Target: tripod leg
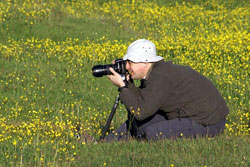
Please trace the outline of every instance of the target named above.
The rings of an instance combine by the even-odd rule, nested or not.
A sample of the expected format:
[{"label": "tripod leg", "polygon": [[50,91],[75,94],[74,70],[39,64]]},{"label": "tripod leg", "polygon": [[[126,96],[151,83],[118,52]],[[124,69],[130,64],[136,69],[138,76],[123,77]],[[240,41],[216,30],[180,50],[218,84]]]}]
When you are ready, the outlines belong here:
[{"label": "tripod leg", "polygon": [[119,93],[118,96],[117,96],[114,104],[108,119],[102,131],[102,136],[101,134],[100,140],[103,140],[104,139],[109,128],[114,115],[119,103]]}]

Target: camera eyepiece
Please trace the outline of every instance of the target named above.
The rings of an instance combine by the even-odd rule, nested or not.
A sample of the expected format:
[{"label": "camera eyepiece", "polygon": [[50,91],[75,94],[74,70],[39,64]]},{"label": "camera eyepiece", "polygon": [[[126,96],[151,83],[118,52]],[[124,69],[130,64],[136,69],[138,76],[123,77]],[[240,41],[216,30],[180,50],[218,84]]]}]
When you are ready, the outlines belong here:
[{"label": "camera eyepiece", "polygon": [[126,74],[127,70],[126,69],[126,62],[128,61],[121,59],[116,59],[115,62],[115,64],[99,65],[94,66],[92,69],[92,74],[96,77],[101,77],[105,75],[109,75],[113,73],[108,69],[111,67],[118,73],[122,75],[125,74]]}]

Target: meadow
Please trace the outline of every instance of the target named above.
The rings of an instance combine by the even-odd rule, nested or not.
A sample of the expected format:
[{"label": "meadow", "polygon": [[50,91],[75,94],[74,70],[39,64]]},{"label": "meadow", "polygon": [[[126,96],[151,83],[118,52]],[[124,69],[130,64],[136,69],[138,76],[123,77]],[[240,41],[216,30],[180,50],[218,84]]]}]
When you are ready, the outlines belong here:
[{"label": "meadow", "polygon": [[[110,0],[1,0],[0,5],[0,167],[11,166],[154,166],[197,166],[201,167],[218,166],[250,166],[250,142],[249,138],[250,128],[250,95],[249,91],[250,53],[250,4],[248,0],[199,0],[195,1],[173,0],[166,1],[160,0]],[[187,65],[198,71],[210,79],[217,87],[225,99],[230,110],[224,133],[217,137],[209,138],[166,140],[154,142],[141,142],[133,140],[125,142],[99,143],[87,143],[76,138],[76,126],[80,125],[82,130],[98,139],[112,107],[117,94],[117,88],[110,83],[106,77],[98,78],[93,77],[91,69],[96,64],[111,64],[112,60],[123,57],[129,44],[138,38],[145,38],[154,42],[157,47],[158,55],[177,64]],[[126,120],[127,113],[124,107],[120,104],[113,119],[110,130],[115,129]]]}]

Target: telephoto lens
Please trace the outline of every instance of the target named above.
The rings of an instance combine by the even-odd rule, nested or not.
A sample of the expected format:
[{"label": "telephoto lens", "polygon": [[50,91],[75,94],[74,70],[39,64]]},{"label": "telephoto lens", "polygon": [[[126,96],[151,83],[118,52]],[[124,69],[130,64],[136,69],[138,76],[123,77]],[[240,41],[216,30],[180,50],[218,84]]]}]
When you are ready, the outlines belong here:
[{"label": "telephoto lens", "polygon": [[115,62],[115,64],[99,65],[97,65],[92,68],[92,72],[95,77],[101,77],[105,75],[109,75],[113,73],[108,69],[111,67],[118,73],[122,75],[125,75],[126,71],[127,73],[126,66],[126,60],[118,59],[116,59]]},{"label": "telephoto lens", "polygon": [[101,77],[105,75],[109,75],[112,74],[110,70],[109,69],[111,66],[113,69],[113,65],[111,64],[107,65],[97,65],[92,68],[92,72],[95,77]]}]

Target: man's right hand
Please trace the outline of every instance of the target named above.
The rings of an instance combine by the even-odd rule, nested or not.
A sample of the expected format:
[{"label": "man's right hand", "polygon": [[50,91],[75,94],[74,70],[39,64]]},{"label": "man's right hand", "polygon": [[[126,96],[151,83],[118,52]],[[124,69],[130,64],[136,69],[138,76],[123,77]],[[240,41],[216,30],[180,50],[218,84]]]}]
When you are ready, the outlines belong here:
[{"label": "man's right hand", "polygon": [[125,84],[120,74],[117,73],[113,68],[109,68],[109,70],[113,73],[111,75],[107,75],[107,76],[113,84],[119,87],[121,87],[125,86]]}]

